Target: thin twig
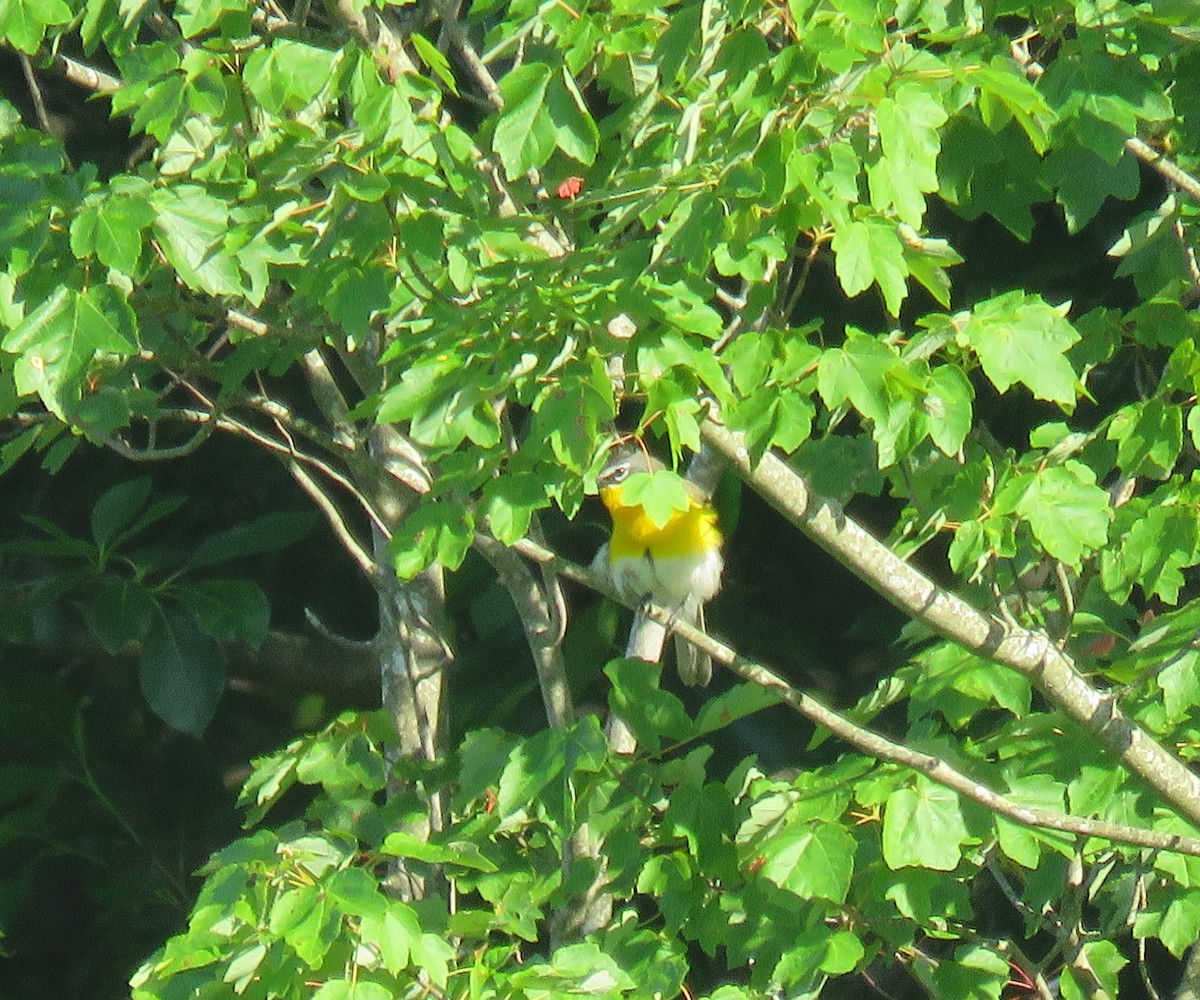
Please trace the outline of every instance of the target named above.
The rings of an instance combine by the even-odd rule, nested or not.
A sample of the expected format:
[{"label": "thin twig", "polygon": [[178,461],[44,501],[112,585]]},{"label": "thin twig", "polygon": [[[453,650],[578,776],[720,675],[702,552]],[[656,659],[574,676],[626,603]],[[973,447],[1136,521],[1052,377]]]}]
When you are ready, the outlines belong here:
[{"label": "thin twig", "polygon": [[189,439],[181,444],[168,447],[155,447],[153,442],[142,448],[134,447],[117,435],[110,435],[104,439],[105,446],[125,459],[137,462],[152,462],[173,460],[191,455],[203,445],[220,424],[220,418],[211,412],[185,409],[163,411],[158,420],[177,420],[200,425]]},{"label": "thin twig", "polygon": [[305,606],[304,611],[304,617],[309,626],[323,639],[331,645],[342,650],[349,650],[361,653],[366,653],[376,650],[378,645],[378,638],[374,637],[367,640],[354,640],[336,633],[322,621],[313,608]]},{"label": "thin twig", "polygon": [[23,53],[19,53],[19,59],[40,127],[43,131],[52,134],[53,128],[44,101],[42,92],[29,57]]},{"label": "thin twig", "polygon": [[293,460],[287,463],[290,474],[320,509],[331,529],[343,547],[359,567],[367,580],[374,580],[379,572],[379,567],[365,547],[357,538],[347,524],[344,516],[332,499],[298,461]]},{"label": "thin twig", "polygon": [[782,311],[778,315],[781,322],[789,322],[792,315],[807,284],[813,264],[819,253],[822,246],[831,239],[831,234],[823,230],[814,234],[811,245],[806,253],[799,274],[785,300]]},{"label": "thin twig", "polygon": [[1184,257],[1184,262],[1191,280],[1193,298],[1200,293],[1200,263],[1197,259],[1196,249],[1188,243],[1186,230],[1182,219],[1177,218],[1174,223],[1174,233]]},{"label": "thin twig", "polygon": [[1041,930],[1050,932],[1054,931],[1053,922],[1047,919],[1045,915],[1035,911],[1022,899],[996,861],[994,850],[989,850],[985,856],[985,865],[1003,894],[1016,911],[1031,922]]},{"label": "thin twig", "polygon": [[1054,565],[1055,576],[1059,587],[1062,603],[1062,621],[1057,641],[1060,648],[1064,648],[1069,637],[1075,614],[1075,600],[1074,591],[1064,563],[1060,560],[1055,560]]},{"label": "thin twig", "polygon": [[[283,404],[264,396],[248,395],[237,401],[254,406],[274,421],[287,438],[287,443],[278,441],[249,424],[227,414],[221,414],[217,420],[217,429],[239,434],[265,448],[308,466],[322,474],[350,494],[376,528],[388,538],[391,533],[385,521],[374,505],[348,477],[323,459],[299,449],[288,431],[300,428],[305,435],[315,434],[315,429],[306,421],[297,420]],[[177,383],[197,397],[212,412],[216,405],[204,392],[187,380],[175,375]],[[198,422],[205,420],[209,414],[204,411],[179,410],[169,412],[173,415],[183,415]]]},{"label": "thin twig", "polygon": [[271,331],[269,325],[238,310],[228,309],[225,315],[226,322],[233,326],[251,333],[256,336],[261,337],[267,336]]},{"label": "thin twig", "polygon": [[[896,743],[849,720],[811,696],[795,688],[765,666],[741,656],[735,649],[697,629],[669,610],[645,603],[642,608],[649,617],[675,632],[743,678],[775,692],[784,703],[868,755],[918,770],[933,780],[1017,824],[1152,849],[1200,856],[1200,838],[1164,833],[1021,805],[983,785],[980,781],[959,771],[939,758]],[[605,578],[563,558],[529,539],[520,539],[513,547],[529,560],[551,564],[560,575],[580,583],[627,607],[634,606],[619,596]]]}]

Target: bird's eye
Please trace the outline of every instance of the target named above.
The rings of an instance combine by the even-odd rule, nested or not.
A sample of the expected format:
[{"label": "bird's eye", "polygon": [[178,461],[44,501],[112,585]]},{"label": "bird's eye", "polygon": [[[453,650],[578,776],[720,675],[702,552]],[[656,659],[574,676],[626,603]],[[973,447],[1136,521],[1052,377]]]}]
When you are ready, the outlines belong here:
[{"label": "bird's eye", "polygon": [[609,485],[615,485],[620,483],[626,478],[630,471],[629,463],[625,462],[612,467],[602,474],[602,480]]}]

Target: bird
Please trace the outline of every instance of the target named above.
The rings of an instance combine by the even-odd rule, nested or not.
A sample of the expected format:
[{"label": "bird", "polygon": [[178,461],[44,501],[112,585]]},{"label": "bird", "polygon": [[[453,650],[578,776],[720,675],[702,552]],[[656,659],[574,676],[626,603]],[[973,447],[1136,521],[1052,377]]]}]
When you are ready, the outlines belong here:
[{"label": "bird", "polygon": [[[619,594],[631,604],[651,600],[681,619],[704,629],[704,605],[719,592],[724,564],[721,553],[722,539],[715,511],[704,491],[686,479],[687,509],[674,509],[664,525],[657,525],[642,505],[626,496],[625,482],[636,473],[656,474],[666,470],[663,463],[643,450],[617,448],[597,477],[600,497],[613,519],[610,540],[597,552],[592,568],[609,579]],[[675,638],[677,670],[684,685],[706,686],[712,678],[711,658],[680,637]]]}]

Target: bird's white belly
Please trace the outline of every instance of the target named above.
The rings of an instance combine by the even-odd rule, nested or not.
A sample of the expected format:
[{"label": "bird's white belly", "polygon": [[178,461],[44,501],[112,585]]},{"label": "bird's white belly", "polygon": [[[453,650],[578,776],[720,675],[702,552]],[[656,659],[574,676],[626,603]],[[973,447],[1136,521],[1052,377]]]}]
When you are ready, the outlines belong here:
[{"label": "bird's white belly", "polygon": [[719,590],[724,561],[718,549],[713,549],[700,555],[676,556],[656,559],[646,555],[639,557],[624,557],[608,562],[608,570],[614,586],[629,601],[639,601],[649,597],[656,603],[669,608],[681,608],[691,597],[702,603],[712,598]]}]

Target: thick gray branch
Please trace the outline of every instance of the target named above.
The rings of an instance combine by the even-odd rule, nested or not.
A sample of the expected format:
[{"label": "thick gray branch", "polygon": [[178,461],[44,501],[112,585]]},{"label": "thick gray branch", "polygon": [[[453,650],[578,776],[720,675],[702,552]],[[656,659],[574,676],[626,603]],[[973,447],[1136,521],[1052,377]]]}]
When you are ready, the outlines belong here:
[{"label": "thick gray branch", "polygon": [[741,476],[769,503],[859,577],[902,610],[932,627],[941,635],[986,658],[1022,673],[1057,707],[1081,725],[1191,823],[1200,824],[1200,778],[1122,712],[1113,696],[1096,689],[1076,669],[1072,660],[1046,635],[1017,628],[988,616],[955,595],[939,587],[847,516],[836,502],[813,493],[802,476],[770,452],[753,467],[743,436],[709,419],[703,427],[703,436],[734,465]]}]

